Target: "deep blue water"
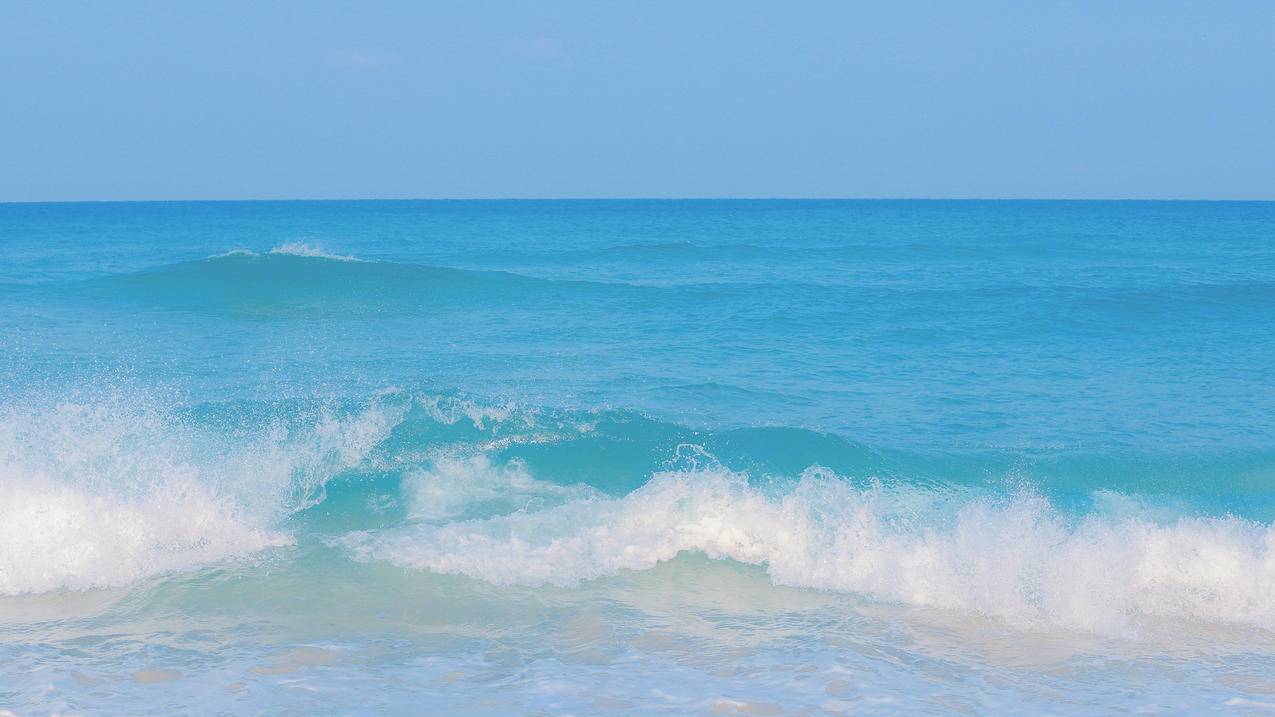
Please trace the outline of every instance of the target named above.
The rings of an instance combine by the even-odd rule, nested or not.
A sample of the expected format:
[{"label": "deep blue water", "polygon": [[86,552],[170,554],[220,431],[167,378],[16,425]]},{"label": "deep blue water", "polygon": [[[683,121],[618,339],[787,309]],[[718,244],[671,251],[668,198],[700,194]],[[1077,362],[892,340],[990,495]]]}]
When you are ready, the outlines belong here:
[{"label": "deep blue water", "polygon": [[377,201],[0,204],[0,710],[29,714],[353,714],[685,714],[1243,712],[1275,704],[1275,206],[1272,202],[632,201]]}]

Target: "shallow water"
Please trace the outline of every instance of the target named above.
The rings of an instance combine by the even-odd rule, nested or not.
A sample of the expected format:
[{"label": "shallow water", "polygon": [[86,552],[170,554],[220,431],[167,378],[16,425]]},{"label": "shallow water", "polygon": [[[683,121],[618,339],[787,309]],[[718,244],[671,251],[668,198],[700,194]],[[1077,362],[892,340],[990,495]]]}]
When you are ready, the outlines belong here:
[{"label": "shallow water", "polygon": [[778,714],[1263,713],[1275,700],[1275,202],[300,202],[0,205],[0,709],[16,714]]}]

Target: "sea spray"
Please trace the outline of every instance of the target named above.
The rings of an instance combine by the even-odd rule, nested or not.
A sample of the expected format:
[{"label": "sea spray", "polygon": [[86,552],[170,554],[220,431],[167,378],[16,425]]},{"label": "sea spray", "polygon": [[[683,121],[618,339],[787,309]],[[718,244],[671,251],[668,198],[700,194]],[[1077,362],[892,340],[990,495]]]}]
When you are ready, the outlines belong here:
[{"label": "sea spray", "polygon": [[311,424],[288,428],[278,422],[255,429],[201,426],[152,395],[96,392],[71,400],[49,401],[31,397],[21,406],[0,407],[0,594],[36,593],[60,589],[80,590],[123,585],[143,577],[251,554],[263,548],[288,544],[293,540],[284,522],[289,515],[321,501],[325,483],[334,475],[358,464],[393,428],[403,409],[378,404],[342,418],[322,409]]}]

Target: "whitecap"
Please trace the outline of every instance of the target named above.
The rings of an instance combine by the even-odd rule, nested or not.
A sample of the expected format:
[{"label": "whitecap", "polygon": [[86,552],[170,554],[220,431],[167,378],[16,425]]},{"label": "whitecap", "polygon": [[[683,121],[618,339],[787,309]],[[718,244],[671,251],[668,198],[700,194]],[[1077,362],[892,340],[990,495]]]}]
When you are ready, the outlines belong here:
[{"label": "whitecap", "polygon": [[646,570],[688,551],[765,567],[776,584],[851,593],[890,602],[979,613],[1019,625],[1068,627],[1101,632],[1121,632],[1140,618],[1221,622],[1275,628],[1275,527],[1235,518],[1181,518],[1163,523],[1133,515],[1069,518],[1030,490],[998,497],[954,489],[938,490],[914,486],[859,488],[823,469],[811,468],[786,492],[750,486],[747,476],[717,467],[655,474],[645,486],[621,498],[581,497],[547,509],[488,518],[350,534],[342,542],[355,558],[477,578],[499,584],[568,585],[625,571]]},{"label": "whitecap", "polygon": [[328,259],[341,261],[360,262],[365,260],[349,255],[343,255],[330,253],[317,246],[298,241],[284,243],[269,250],[269,254],[298,256],[303,257]]}]

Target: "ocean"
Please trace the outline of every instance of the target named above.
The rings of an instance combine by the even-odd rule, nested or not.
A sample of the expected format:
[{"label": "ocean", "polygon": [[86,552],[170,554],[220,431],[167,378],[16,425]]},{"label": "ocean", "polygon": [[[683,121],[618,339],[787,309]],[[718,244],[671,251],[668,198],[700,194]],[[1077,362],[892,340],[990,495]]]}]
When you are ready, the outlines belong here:
[{"label": "ocean", "polygon": [[376,201],[0,204],[0,715],[535,715],[1254,714],[1275,711],[1275,202],[652,201]]}]

